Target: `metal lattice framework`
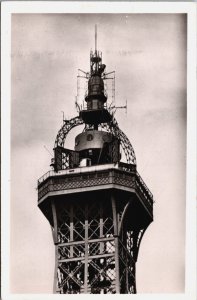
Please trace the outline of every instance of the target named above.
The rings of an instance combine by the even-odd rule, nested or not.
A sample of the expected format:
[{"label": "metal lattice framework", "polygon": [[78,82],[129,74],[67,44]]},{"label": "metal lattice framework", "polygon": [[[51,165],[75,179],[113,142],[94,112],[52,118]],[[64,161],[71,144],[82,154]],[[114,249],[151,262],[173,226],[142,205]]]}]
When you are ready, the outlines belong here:
[{"label": "metal lattice framework", "polygon": [[84,124],[83,120],[77,116],[69,120],[64,120],[64,123],[60,130],[59,130],[57,135],[56,137],[55,144],[55,148],[59,146],[62,147],[64,147],[65,141],[68,134],[74,127]]},{"label": "metal lattice framework", "polygon": [[56,278],[54,284],[54,292],[62,294],[72,294],[85,293],[98,294],[102,293],[106,294],[123,293],[136,293],[135,268],[140,242],[146,228],[128,228],[127,224],[128,214],[128,208],[131,203],[129,200],[120,201],[111,195],[109,197],[98,201],[92,201],[89,196],[85,199],[59,202],[52,202],[53,218],[54,226],[52,227],[54,240],[56,247]]},{"label": "metal lattice framework", "polygon": [[[122,130],[119,127],[117,122],[115,118],[113,117],[111,121],[108,123],[103,123],[99,125],[100,130],[104,130],[113,134],[120,140],[120,143],[125,155],[128,164],[136,164],[136,158],[134,150],[129,140]],[[55,143],[55,148],[59,146],[64,148],[65,141],[68,134],[74,127],[84,124],[83,120],[79,117],[75,117],[69,120],[65,120],[63,125],[59,131],[56,138]],[[84,130],[90,129],[91,127],[92,126],[86,124]]]}]

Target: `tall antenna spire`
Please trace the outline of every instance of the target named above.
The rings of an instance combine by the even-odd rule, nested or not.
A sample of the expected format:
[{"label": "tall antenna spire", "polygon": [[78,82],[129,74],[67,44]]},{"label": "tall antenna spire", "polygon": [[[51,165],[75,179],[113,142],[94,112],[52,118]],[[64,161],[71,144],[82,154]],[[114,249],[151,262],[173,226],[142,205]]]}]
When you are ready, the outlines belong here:
[{"label": "tall antenna spire", "polygon": [[95,24],[95,52],[97,52],[97,24]]}]

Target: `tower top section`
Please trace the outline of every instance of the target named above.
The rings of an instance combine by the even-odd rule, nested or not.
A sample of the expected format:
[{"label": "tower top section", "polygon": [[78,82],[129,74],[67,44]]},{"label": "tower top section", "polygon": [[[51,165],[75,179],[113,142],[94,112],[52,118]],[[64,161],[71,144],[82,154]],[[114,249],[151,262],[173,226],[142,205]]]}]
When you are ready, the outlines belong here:
[{"label": "tower top section", "polygon": [[[77,76],[77,91],[83,89],[79,88],[79,77],[86,79],[87,86],[85,95],[83,94],[82,99],[79,99],[77,93],[76,101],[76,105],[79,115],[69,120],[64,120],[62,128],[58,132],[55,142],[54,151],[54,157],[52,160],[51,167],[57,172],[68,169],[75,169],[87,166],[97,166],[114,163],[115,164],[121,164],[122,168],[126,168],[129,173],[132,169],[136,169],[136,159],[134,150],[129,140],[119,127],[112,110],[115,96],[113,92],[115,89],[115,72],[105,72],[105,66],[102,62],[102,53],[97,50],[97,26],[95,26],[95,49],[90,52],[90,69],[88,73],[78,68],[81,73]],[[75,138],[75,142],[74,149],[65,148],[65,143],[68,133],[75,127],[82,124],[85,125],[83,131],[78,134]],[[112,92],[110,96],[110,84],[106,83],[106,80],[112,80]],[[82,100],[83,105],[79,105],[78,100]],[[107,97],[106,88],[108,89],[109,98]],[[107,105],[107,101],[109,101],[110,105]]]},{"label": "tower top section", "polygon": [[87,109],[80,111],[80,116],[85,123],[88,124],[94,125],[95,129],[98,127],[98,124],[105,123],[111,121],[112,117],[106,108],[107,95],[105,89],[104,82],[105,76],[104,72],[106,65],[102,63],[102,53],[97,50],[97,25],[95,25],[95,50],[90,52],[90,73],[88,81],[88,88],[87,93],[85,96],[85,100],[87,104]]}]

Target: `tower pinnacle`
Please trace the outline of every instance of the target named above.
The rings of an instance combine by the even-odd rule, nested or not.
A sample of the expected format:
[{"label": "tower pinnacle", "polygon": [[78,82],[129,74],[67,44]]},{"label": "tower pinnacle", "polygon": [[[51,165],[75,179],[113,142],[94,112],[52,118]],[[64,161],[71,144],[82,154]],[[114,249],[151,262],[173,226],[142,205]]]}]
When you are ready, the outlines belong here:
[{"label": "tower pinnacle", "polygon": [[90,124],[94,125],[94,129],[98,128],[98,124],[102,123],[106,123],[110,121],[112,117],[108,111],[105,106],[107,99],[107,95],[105,89],[104,81],[105,77],[104,73],[106,65],[102,63],[102,53],[97,50],[97,25],[95,25],[95,51],[90,51],[90,76],[88,82],[88,89],[87,94],[85,98],[87,105],[86,109],[80,112],[80,116],[86,124]]},{"label": "tower pinnacle", "polygon": [[95,54],[97,50],[97,24],[95,24]]}]

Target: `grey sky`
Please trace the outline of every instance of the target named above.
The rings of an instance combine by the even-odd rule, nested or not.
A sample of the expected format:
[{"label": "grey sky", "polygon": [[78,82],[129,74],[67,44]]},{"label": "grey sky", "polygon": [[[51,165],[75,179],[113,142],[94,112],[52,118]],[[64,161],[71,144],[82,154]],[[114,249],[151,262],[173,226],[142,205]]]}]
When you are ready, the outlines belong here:
[{"label": "grey sky", "polygon": [[[143,293],[184,292],[185,203],[185,167],[186,145],[186,15],[180,14],[100,14],[85,15],[75,14],[14,14],[12,18],[12,69],[11,136],[12,153],[11,162],[11,271],[11,290],[15,293],[51,293],[54,267],[54,248],[49,225],[37,207],[36,180],[48,171],[51,158],[44,145],[52,152],[56,135],[62,124],[62,110],[69,119],[77,114],[74,103],[77,90],[77,68],[89,71],[89,52],[94,46],[94,25],[98,23],[98,48],[103,52],[103,61],[107,66],[107,71],[116,70],[116,105],[124,105],[127,98],[128,106],[127,115],[123,111],[117,111],[116,115],[120,128],[126,133],[132,144],[136,153],[138,170],[153,194],[156,202],[154,206],[154,221],[147,230],[142,241],[137,264],[137,290]],[[70,147],[74,146],[71,136]]]}]

